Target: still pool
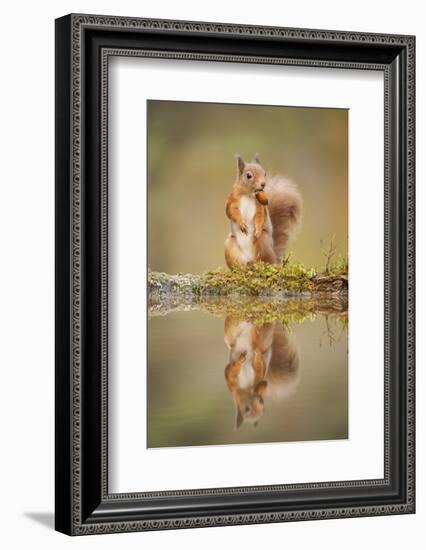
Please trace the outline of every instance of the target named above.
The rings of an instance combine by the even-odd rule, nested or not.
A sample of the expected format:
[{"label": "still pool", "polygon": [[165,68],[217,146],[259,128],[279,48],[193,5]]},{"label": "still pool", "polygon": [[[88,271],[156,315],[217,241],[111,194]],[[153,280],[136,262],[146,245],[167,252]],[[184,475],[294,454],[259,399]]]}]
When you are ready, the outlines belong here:
[{"label": "still pool", "polygon": [[173,310],[164,315],[149,316],[148,325],[147,420],[147,444],[148,448],[344,439],[348,438],[348,356],[347,315],[343,317],[325,314],[312,314],[293,320],[258,319],[252,315],[214,315],[204,309],[191,309],[187,311]]}]

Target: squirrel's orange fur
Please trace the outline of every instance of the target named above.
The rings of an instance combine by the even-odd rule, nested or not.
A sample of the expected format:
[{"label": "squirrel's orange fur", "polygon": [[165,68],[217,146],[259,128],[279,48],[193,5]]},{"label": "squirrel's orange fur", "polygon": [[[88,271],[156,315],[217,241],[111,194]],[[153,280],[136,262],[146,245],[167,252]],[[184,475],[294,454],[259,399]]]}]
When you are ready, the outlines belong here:
[{"label": "squirrel's orange fur", "polygon": [[225,257],[227,265],[231,268],[236,265],[244,266],[251,262],[262,261],[269,263],[276,263],[280,262],[284,253],[290,234],[301,221],[302,200],[296,187],[281,177],[268,178],[256,154],[255,161],[246,164],[242,158],[238,156],[238,164],[237,175],[231,192],[226,203],[226,214],[231,222],[231,230],[225,242]]}]

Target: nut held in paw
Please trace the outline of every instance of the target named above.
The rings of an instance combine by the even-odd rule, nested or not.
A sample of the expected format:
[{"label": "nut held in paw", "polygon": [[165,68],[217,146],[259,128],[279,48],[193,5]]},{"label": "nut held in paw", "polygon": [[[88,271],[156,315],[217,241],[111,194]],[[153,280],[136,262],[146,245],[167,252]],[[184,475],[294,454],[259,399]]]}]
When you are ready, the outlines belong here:
[{"label": "nut held in paw", "polygon": [[266,194],[263,190],[261,191],[257,191],[256,193],[256,197],[259,203],[266,206],[268,203],[268,199]]}]

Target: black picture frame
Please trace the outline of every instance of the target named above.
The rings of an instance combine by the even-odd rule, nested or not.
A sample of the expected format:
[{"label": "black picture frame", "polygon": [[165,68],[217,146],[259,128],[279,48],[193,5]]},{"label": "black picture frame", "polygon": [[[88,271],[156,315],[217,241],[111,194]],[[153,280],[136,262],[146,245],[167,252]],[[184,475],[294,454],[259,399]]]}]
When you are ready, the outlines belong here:
[{"label": "black picture frame", "polygon": [[[413,36],[269,27],[72,14],[56,20],[56,329],[55,528],[68,535],[79,535],[133,531],[415,513],[414,390],[414,299],[415,41]],[[136,55],[151,57],[221,61],[377,70],[384,73],[385,245],[385,387],[384,479],[200,490],[120,494],[108,494],[107,445],[108,362],[107,345],[108,294],[107,289],[107,187],[106,130],[108,117],[107,74],[109,55]]]}]

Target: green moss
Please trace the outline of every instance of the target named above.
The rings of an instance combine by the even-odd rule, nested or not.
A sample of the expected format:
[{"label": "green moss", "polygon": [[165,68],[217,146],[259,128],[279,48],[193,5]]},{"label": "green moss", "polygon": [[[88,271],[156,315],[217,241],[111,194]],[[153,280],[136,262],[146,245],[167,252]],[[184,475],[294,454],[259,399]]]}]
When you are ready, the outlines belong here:
[{"label": "green moss", "polygon": [[196,296],[226,296],[238,295],[263,297],[268,296],[282,297],[296,295],[308,295],[319,292],[332,293],[347,289],[347,281],[348,263],[346,258],[340,257],[334,263],[329,262],[326,271],[320,272],[313,268],[308,268],[301,263],[292,261],[289,255],[281,265],[274,265],[262,262],[257,262],[245,267],[236,267],[232,269],[220,268],[206,272],[202,275],[184,274],[180,273],[175,275],[148,271],[148,286],[150,293],[162,295],[171,294],[190,294]]},{"label": "green moss", "polygon": [[330,263],[327,270],[326,269],[325,274],[330,275],[347,275],[348,273],[348,258],[345,256],[339,256],[335,261]]},{"label": "green moss", "polygon": [[244,268],[236,267],[230,270],[221,268],[204,273],[201,277],[201,290],[205,292],[212,290],[216,291],[219,290],[221,294],[240,293],[255,296],[266,294],[270,292],[290,291],[291,292],[311,292],[313,284],[312,281],[316,274],[316,270],[306,268],[301,262],[288,262],[281,265],[274,265],[262,262],[256,262]]}]

